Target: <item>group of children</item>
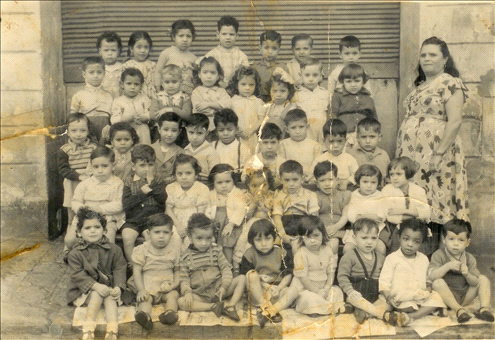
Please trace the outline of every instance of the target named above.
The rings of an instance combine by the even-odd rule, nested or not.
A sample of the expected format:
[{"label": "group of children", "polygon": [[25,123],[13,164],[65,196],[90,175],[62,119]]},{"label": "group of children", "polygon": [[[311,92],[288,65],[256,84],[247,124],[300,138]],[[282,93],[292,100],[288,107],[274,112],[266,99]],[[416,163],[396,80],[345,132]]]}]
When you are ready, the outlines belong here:
[{"label": "group of children", "polygon": [[[279,32],[267,31],[260,35],[261,61],[251,64],[235,43],[240,23],[235,18],[224,15],[218,22],[218,46],[199,59],[189,51],[196,30],[189,20],[177,20],[171,27],[172,46],[162,52],[156,64],[148,59],[153,40],[145,31],[134,32],[129,39],[128,61],[121,65],[117,60],[123,46],[116,32],[104,32],[96,42],[101,57],[86,58],[82,66],[86,87],[74,95],[67,126],[68,143],[58,150],[58,168],[64,179],[64,206],[68,207],[72,221],[65,236],[66,259],[73,271],[68,297],[70,304],[88,306],[82,339],[93,339],[96,313],[103,303],[107,319],[107,339],[117,339],[117,304],[131,301],[133,291],[137,305],[136,320],[145,330],[152,330],[151,309],[153,304],[165,304],[159,320],[166,325],[178,322],[177,310],[212,312],[239,321],[236,306],[247,290],[249,304],[257,307],[260,326],[283,320],[279,312],[292,306],[302,314],[323,315],[353,312],[361,324],[369,315],[401,327],[446,305],[456,311],[459,323],[471,318],[463,306],[480,296],[481,307],[474,316],[491,322],[489,280],[477,271],[475,258],[463,250],[469,245],[471,228],[468,222],[453,219],[444,226],[442,247],[430,259],[419,251],[428,237],[430,211],[424,190],[410,181],[415,172],[414,162],[405,156],[390,161],[387,152],[379,148],[381,129],[363,68],[357,64],[360,56],[360,41],[352,36],[343,37],[339,46],[342,63],[329,75],[328,89],[321,88],[322,62],[311,57],[312,39],[308,34],[297,34],[292,40],[293,59],[284,65],[277,58],[282,40]],[[117,233],[121,232],[124,252],[114,244]],[[140,234],[145,242],[135,246]],[[342,242],[343,254],[339,260],[339,246]]]}]

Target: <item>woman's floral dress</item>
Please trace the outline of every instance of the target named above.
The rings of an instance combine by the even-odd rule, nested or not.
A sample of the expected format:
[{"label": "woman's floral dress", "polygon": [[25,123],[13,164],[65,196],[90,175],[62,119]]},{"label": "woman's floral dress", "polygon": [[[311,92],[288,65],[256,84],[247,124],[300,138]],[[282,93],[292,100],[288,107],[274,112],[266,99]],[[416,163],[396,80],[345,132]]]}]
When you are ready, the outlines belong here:
[{"label": "woman's floral dress", "polygon": [[397,157],[406,156],[412,159],[417,166],[417,171],[413,179],[414,182],[425,189],[429,203],[432,208],[431,221],[442,224],[455,217],[468,220],[467,181],[465,162],[460,137],[456,136],[455,141],[442,157],[441,170],[433,173],[429,171],[429,162],[433,152],[438,146],[443,137],[446,125],[448,119],[445,104],[456,90],[462,90],[465,101],[467,89],[461,80],[444,73],[433,80],[428,84],[420,84],[405,100],[406,116],[399,129],[397,140]]}]

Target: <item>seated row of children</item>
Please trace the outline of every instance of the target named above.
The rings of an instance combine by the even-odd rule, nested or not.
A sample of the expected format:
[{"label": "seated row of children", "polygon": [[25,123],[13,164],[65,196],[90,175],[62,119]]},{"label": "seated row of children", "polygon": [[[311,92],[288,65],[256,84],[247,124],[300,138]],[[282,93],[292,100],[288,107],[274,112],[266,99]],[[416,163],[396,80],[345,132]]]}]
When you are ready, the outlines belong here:
[{"label": "seated row of children", "polygon": [[[493,322],[493,315],[490,311],[490,281],[478,271],[475,258],[464,250],[469,244],[471,228],[468,222],[455,219],[446,223],[443,229],[444,248],[434,252],[431,262],[419,250],[427,235],[427,225],[414,217],[401,223],[399,231],[400,248],[386,257],[375,250],[379,237],[379,228],[376,222],[368,218],[357,219],[352,228],[357,248],[344,254],[337,268],[337,258],[329,246],[329,236],[322,221],[317,216],[305,216],[298,222],[298,247],[293,258],[280,246],[281,238],[272,222],[266,219],[257,219],[249,228],[248,239],[250,246],[243,255],[239,275],[235,275],[220,246],[215,243],[217,229],[216,224],[203,213],[194,213],[187,223],[187,235],[191,244],[181,252],[180,243],[172,218],[165,214],[159,213],[148,217],[146,227],[147,240],[133,250],[133,275],[128,284],[137,294],[136,321],[149,332],[153,329],[151,314],[152,305],[164,303],[164,312],[159,315],[160,322],[167,325],[175,324],[178,320],[177,310],[193,311],[213,311],[218,318],[223,315],[235,321],[240,320],[236,307],[247,287],[248,302],[257,309],[257,317],[261,328],[268,322],[282,322],[282,317],[279,312],[292,306],[300,313],[315,316],[354,312],[357,321],[362,324],[368,316],[379,318],[392,325],[406,326],[413,321],[437,310],[442,314],[446,305],[456,310],[458,322],[467,322],[471,317],[463,307],[479,296],[481,306],[474,314],[478,319]],[[80,239],[69,255],[69,264],[73,270],[68,295],[69,302],[79,306],[87,304],[86,319],[83,326],[83,339],[94,339],[95,320],[98,310],[104,305],[107,321],[107,338],[116,340],[118,331],[117,306],[126,287],[126,262],[120,248],[110,242],[106,236],[106,218],[101,214],[84,207],[78,211],[77,233]]]},{"label": "seated row of children", "polygon": [[[101,57],[87,57],[82,64],[82,74],[87,86],[72,97],[71,113],[80,112],[89,115],[97,139],[108,138],[108,125],[123,121],[132,124],[143,144],[149,144],[157,138],[153,130],[160,116],[166,112],[175,112],[184,120],[188,121],[193,113],[203,113],[210,119],[209,132],[213,130],[213,118],[216,111],[230,107],[239,117],[237,136],[248,142],[252,153],[256,145],[256,133],[264,120],[273,121],[283,129],[285,115],[290,110],[298,107],[306,112],[309,125],[309,138],[321,141],[321,128],[330,114],[344,120],[350,133],[355,131],[356,123],[364,117],[377,118],[374,103],[369,90],[368,77],[362,67],[357,64],[360,56],[361,45],[359,39],[353,36],[344,37],[338,45],[343,64],[337,66],[330,76],[328,90],[320,86],[323,76],[322,63],[311,56],[313,40],[308,34],[298,34],[292,38],[293,59],[285,65],[277,60],[282,38],[278,32],[270,30],[260,34],[261,61],[249,65],[246,55],[235,46],[239,23],[234,17],[224,16],[218,21],[218,46],[199,59],[188,51],[195,37],[195,28],[189,20],[179,20],[173,23],[170,35],[175,44],[162,52],[156,64],[148,59],[153,43],[147,32],[137,31],[130,36],[128,44],[128,60],[122,64],[117,61],[122,49],[121,38],[114,32],[105,32],[98,39],[96,44]],[[210,134],[207,141],[214,137]]]}]

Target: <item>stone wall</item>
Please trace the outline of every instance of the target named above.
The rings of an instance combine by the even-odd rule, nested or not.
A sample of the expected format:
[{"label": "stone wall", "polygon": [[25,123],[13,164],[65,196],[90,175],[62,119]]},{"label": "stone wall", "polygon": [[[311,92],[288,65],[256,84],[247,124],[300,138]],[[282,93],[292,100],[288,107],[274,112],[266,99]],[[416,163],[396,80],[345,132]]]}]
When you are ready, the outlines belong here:
[{"label": "stone wall", "polygon": [[1,1],[1,41],[1,63],[2,67],[1,86],[2,99],[1,104],[1,134],[2,138],[1,151],[1,234],[2,242],[14,237],[33,232],[37,232],[46,235],[47,231],[47,192],[46,145],[49,140],[47,127],[58,122],[53,121],[57,112],[64,109],[65,93],[62,78],[60,1]]},{"label": "stone wall", "polygon": [[[436,36],[446,41],[462,78],[469,90],[468,98],[463,111],[463,122],[460,133],[467,162],[470,214],[471,221],[474,230],[471,251],[481,253],[487,249],[495,249],[495,231],[493,227],[495,222],[495,131],[494,127],[495,89],[495,8],[493,3],[457,2],[424,2],[420,3],[401,3],[401,61],[400,104],[411,90],[417,64],[420,46],[423,40],[432,36]],[[403,117],[404,111],[399,116]]]}]

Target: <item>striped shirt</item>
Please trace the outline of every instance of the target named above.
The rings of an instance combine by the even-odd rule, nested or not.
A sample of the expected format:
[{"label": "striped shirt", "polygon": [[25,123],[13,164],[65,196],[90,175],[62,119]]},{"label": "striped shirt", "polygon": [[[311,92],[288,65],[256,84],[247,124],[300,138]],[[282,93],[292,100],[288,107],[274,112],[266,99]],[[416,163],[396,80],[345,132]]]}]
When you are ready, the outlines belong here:
[{"label": "striped shirt", "polygon": [[57,161],[59,173],[61,176],[70,180],[79,180],[79,174],[76,170],[86,169],[90,161],[90,156],[93,151],[97,148],[97,145],[88,139],[83,145],[77,145],[70,141],[62,146],[59,150],[57,154]]},{"label": "striped shirt", "polygon": [[222,287],[227,290],[228,290],[233,278],[231,268],[223,253],[222,248],[216,244],[212,244],[208,250],[201,252],[198,250],[191,244],[181,255],[180,266],[180,286],[182,295],[193,292],[191,286],[195,286],[195,283],[192,283],[190,279],[192,273],[198,270],[201,270],[206,267],[218,266],[221,273]]}]

